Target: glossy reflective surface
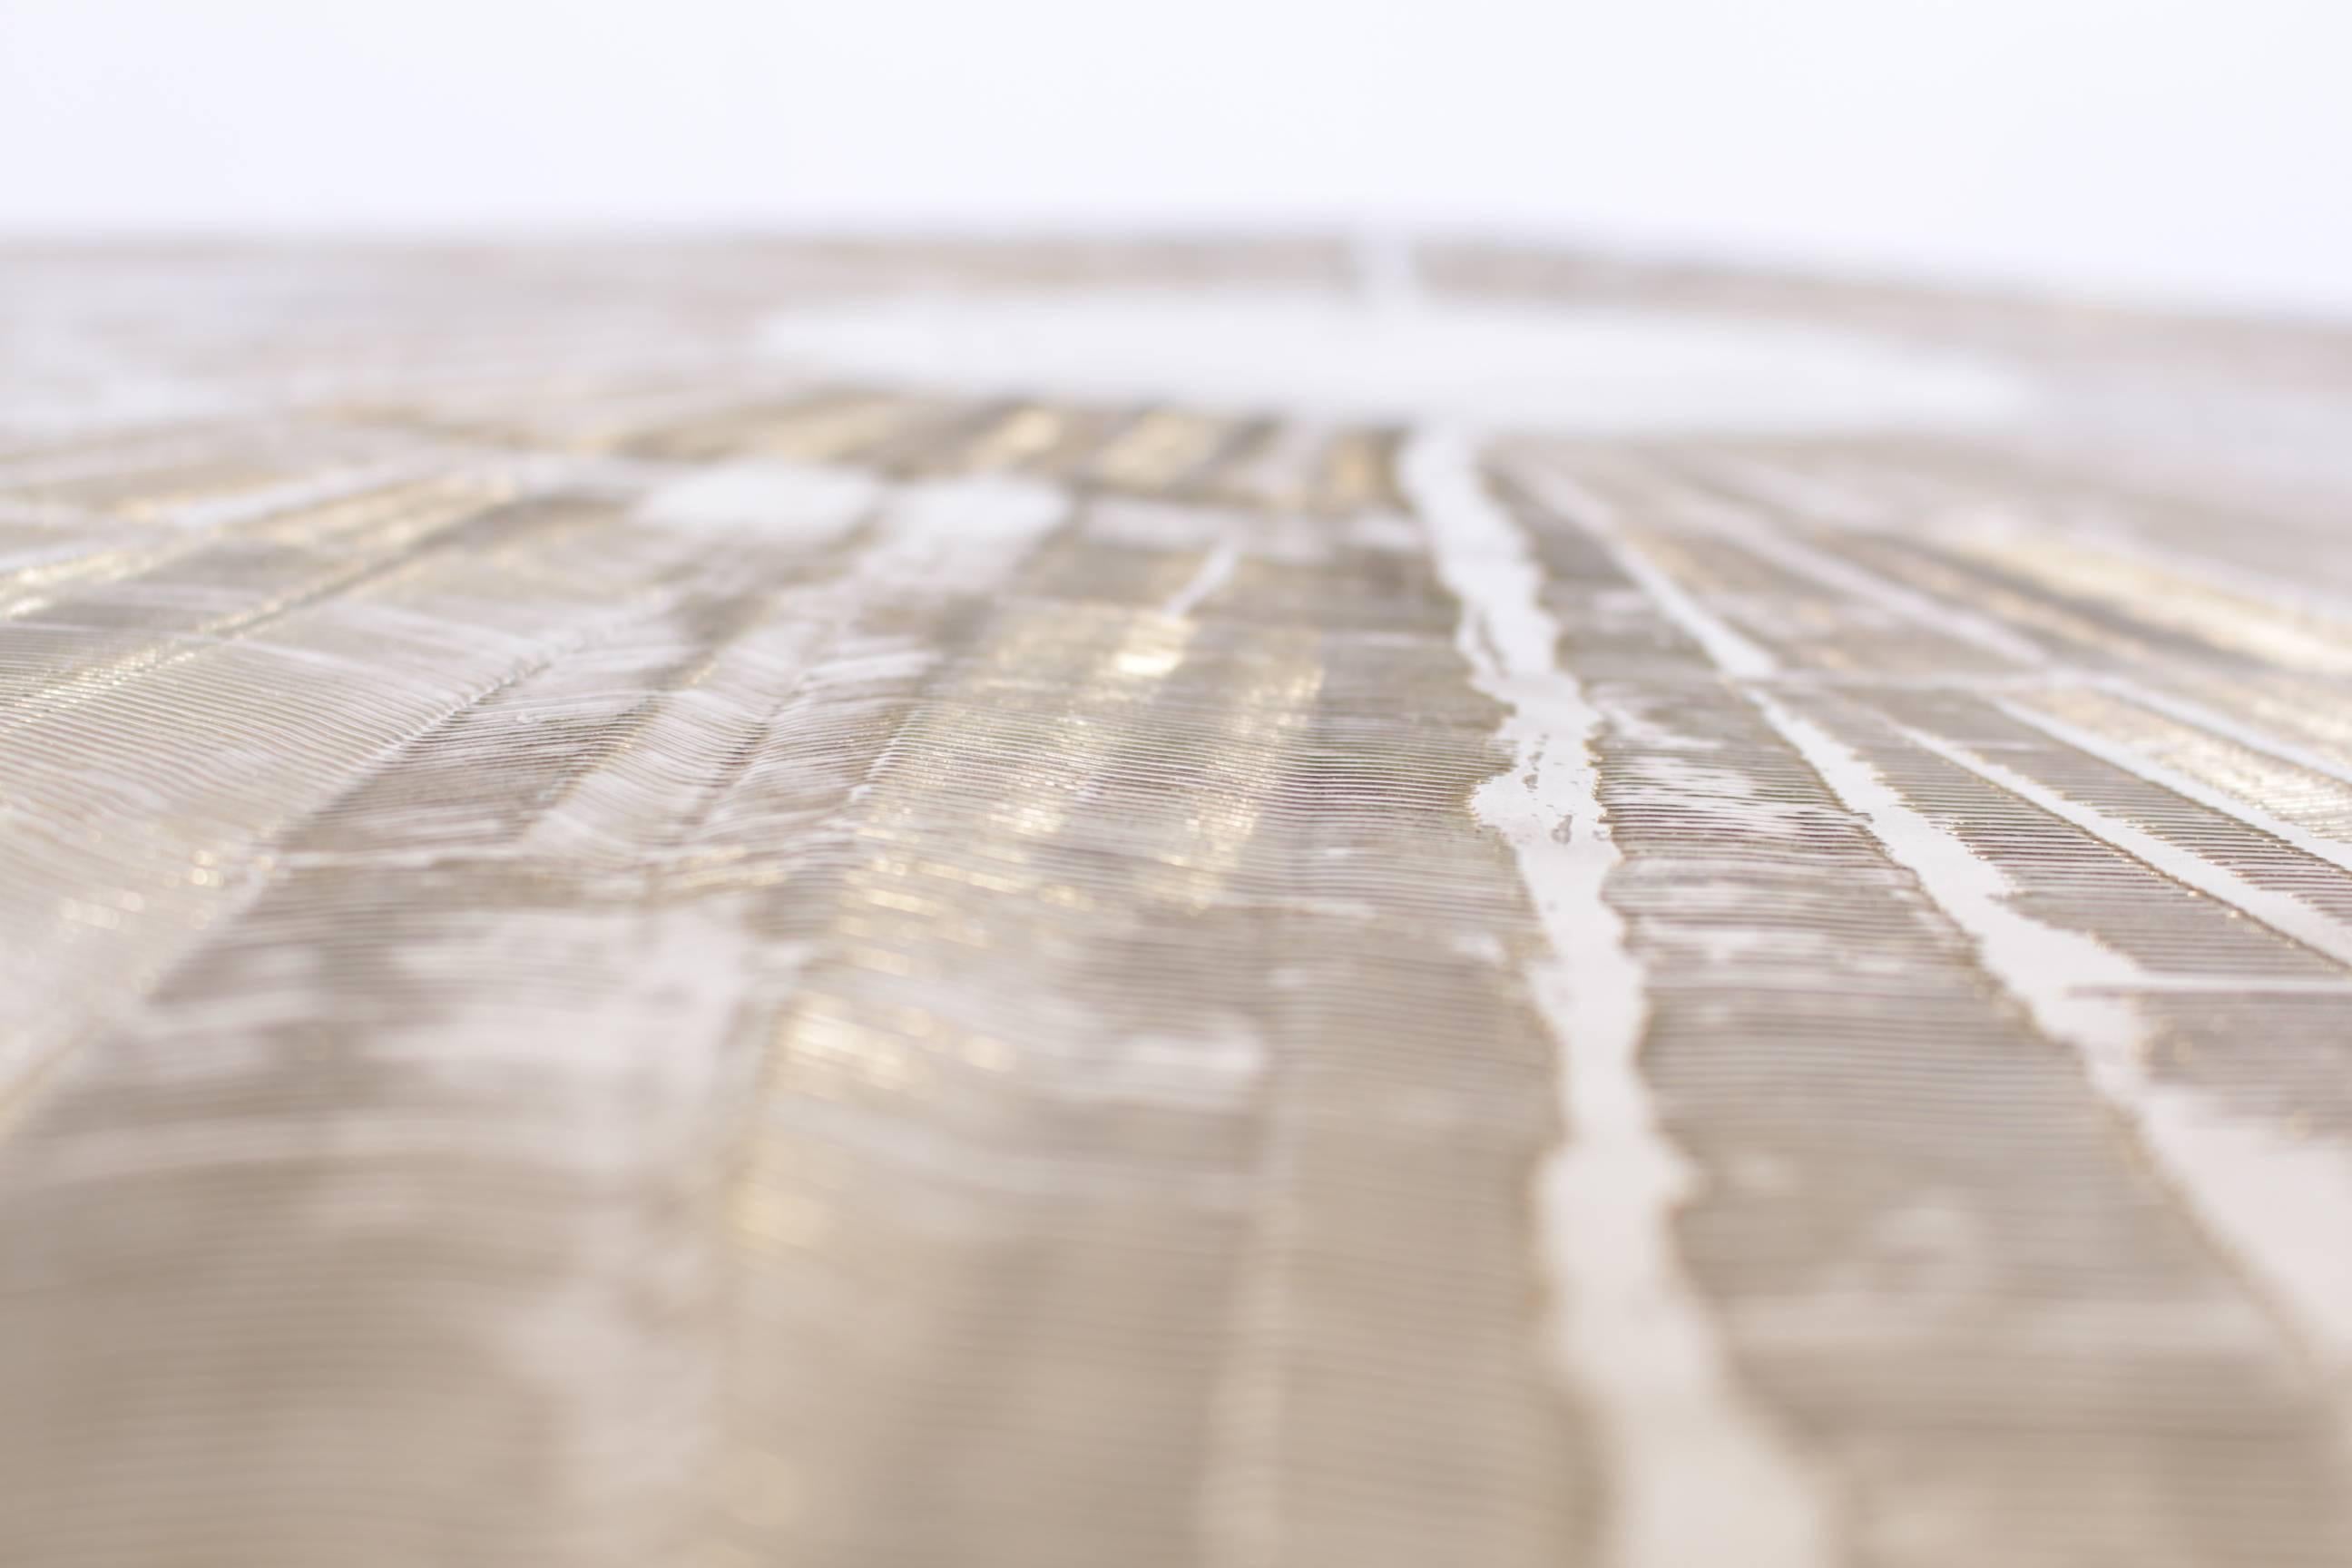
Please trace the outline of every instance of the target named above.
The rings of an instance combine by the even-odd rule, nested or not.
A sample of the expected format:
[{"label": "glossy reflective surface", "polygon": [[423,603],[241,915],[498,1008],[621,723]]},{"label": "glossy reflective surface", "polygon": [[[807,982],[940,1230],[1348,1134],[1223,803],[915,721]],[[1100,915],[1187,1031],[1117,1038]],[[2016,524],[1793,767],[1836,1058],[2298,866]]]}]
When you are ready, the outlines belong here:
[{"label": "glossy reflective surface", "polygon": [[[1433,247],[1364,286],[1340,247],[1298,246],[16,252],[0,265],[0,1562],[94,1564],[2330,1564],[2352,1551],[2352,338]],[[1670,321],[1673,341],[1536,334],[1483,382],[1457,316]],[[877,365],[871,323],[918,300],[965,335]],[[1286,363],[1355,323],[1373,337],[1344,386]],[[1775,400],[1776,352],[1811,389]]]}]

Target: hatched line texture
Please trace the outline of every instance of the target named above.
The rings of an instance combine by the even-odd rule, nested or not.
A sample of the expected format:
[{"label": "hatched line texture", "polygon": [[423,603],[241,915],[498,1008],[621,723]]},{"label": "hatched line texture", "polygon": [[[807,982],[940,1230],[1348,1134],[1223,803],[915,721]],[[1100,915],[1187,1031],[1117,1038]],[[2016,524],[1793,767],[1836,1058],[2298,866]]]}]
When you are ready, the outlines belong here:
[{"label": "hatched line texture", "polygon": [[[1369,288],[1347,246],[1301,243],[9,249],[0,266],[0,1563],[35,1568],[2345,1568],[2352,1535],[2352,335],[1423,246]],[[1405,384],[1302,391],[1281,342],[1240,342],[1208,389],[1106,338],[1083,375],[1021,340],[1055,300],[1157,299],[1195,370],[1193,300],[1292,299],[1414,359]],[[1738,405],[1700,331],[1956,356],[2017,393],[2012,412],[1875,419],[1871,400],[1759,376]],[[878,306],[980,312],[1003,363],[877,367],[843,323]],[[1430,373],[1438,321],[1480,353],[1586,321],[1555,362]],[[1584,389],[1590,418],[1548,390],[1515,418],[1493,388],[1526,377]]]}]

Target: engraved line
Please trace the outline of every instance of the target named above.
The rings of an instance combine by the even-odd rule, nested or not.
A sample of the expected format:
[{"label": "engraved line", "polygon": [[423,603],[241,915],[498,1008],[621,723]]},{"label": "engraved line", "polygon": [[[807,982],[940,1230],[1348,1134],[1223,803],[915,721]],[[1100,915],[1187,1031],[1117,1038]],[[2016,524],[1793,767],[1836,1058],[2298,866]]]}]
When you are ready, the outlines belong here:
[{"label": "engraved line", "polygon": [[2195,701],[2151,689],[2130,679],[2110,677],[2094,683],[2119,698],[2252,749],[2352,785],[2352,767]]},{"label": "engraved line", "polygon": [[1530,465],[1520,477],[1549,508],[1588,531],[1612,558],[1617,565],[1682,629],[1700,645],[1724,675],[1738,680],[1771,678],[1780,669],[1776,658],[1702,605],[1674,579],[1624,539],[1613,508],[1549,466]]},{"label": "engraved line", "polygon": [[2079,803],[2023,774],[1958,744],[1906,725],[1895,726],[1909,742],[2000,788],[2147,865],[2165,876],[2237,910],[2265,927],[2347,967],[2352,967],[2352,930],[2298,898],[2257,886],[2238,874],[2101,810]]},{"label": "engraved line", "polygon": [[1745,545],[1779,564],[1863,603],[1895,608],[1949,637],[2023,666],[2039,667],[2052,663],[2046,651],[2006,624],[1895,582],[1837,554],[1834,551],[1794,536],[1773,521],[1769,508],[1744,498],[1724,500],[1712,481],[1700,478],[1689,500],[1693,508],[1736,536]]},{"label": "engraved line", "polygon": [[2052,736],[2060,742],[2280,840],[2302,853],[2352,873],[2352,846],[2326,837],[2277,817],[2259,805],[2210,784],[2107,737],[2029,705],[1994,698],[1989,700],[2001,711]]},{"label": "engraved line", "polygon": [[1671,1230],[1675,1212],[1693,1191],[1693,1169],[1664,1133],[1639,1062],[1647,1005],[1641,966],[1625,945],[1622,921],[1602,893],[1620,856],[1602,816],[1591,744],[1602,721],[1576,680],[1556,662],[1559,627],[1539,604],[1543,577],[1519,527],[1486,493],[1472,445],[1459,434],[1423,430],[1405,445],[1399,479],[1429,532],[1439,577],[1463,605],[1456,638],[1476,687],[1509,710],[1497,735],[1513,752],[1512,766],[1480,787],[1474,808],[1510,846],[1552,954],[1525,975],[1556,1041],[1566,1135],[1538,1177],[1545,1264],[1551,1282],[1550,1348],[1574,1389],[1592,1401],[1613,1483],[1601,1560],[1612,1568],[1691,1568],[1734,1562],[1747,1568],[1806,1568],[1828,1559],[1824,1504],[1798,1457],[1739,1389],[1717,1326],[1684,1273]]},{"label": "engraved line", "polygon": [[1911,872],[1927,896],[1974,942],[1986,972],[2025,1006],[2044,1035],[2074,1047],[2091,1083],[2148,1150],[2169,1185],[2228,1256],[2239,1261],[2299,1342],[2323,1363],[2332,1379],[2339,1425],[2352,1419],[2344,1404],[2352,1368],[2352,1246],[2345,1245],[2352,1202],[2352,1152],[2340,1145],[2295,1140],[2246,1118],[2230,1116],[2204,1092],[2152,1079],[2147,1066],[2147,1031],[2132,994],[2143,979],[2137,964],[2087,934],[2043,922],[2018,909],[2008,876],[1916,809],[1855,750],[1759,689],[1747,696],[1845,805],[1866,823],[1890,861]]}]

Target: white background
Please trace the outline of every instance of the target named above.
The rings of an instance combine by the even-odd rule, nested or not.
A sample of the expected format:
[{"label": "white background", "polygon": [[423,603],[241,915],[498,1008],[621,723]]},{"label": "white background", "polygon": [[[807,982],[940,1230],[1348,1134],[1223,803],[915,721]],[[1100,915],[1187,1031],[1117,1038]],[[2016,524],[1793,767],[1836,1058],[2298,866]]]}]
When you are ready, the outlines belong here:
[{"label": "white background", "polygon": [[2352,310],[2352,0],[0,0],[0,231],[532,229],[615,226],[1104,228],[1257,224],[1434,225],[1681,254],[2014,279],[2084,292]]}]

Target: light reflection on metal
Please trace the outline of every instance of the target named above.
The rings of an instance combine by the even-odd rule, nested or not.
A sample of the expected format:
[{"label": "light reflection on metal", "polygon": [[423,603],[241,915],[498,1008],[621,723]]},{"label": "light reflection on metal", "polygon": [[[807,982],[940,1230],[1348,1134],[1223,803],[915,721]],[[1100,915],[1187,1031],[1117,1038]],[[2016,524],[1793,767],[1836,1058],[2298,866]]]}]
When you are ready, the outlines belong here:
[{"label": "light reflection on metal", "polygon": [[[2352,469],[2200,460],[2184,408],[2263,424],[2268,376],[2352,429],[2336,344],[2259,326],[2082,316],[2056,368],[2012,307],[1431,250],[1418,287],[1604,312],[1810,320],[1898,378],[1911,342],[1943,341],[2034,417],[1874,428],[1515,429],[1481,441],[1341,406],[888,384],[761,350],[776,294],[913,271],[1003,282],[1020,257],[719,246],[639,261],[518,251],[510,273],[407,253],[208,261],[139,354],[204,416],[149,427],[70,423],[77,383],[0,376],[0,1560],[91,1568],[170,1552],[259,1568],[470,1553],[520,1562],[1523,1565],[2335,1562],[2352,1541],[2352,1106],[2343,1068],[2352,953]],[[144,274],[98,251],[68,274],[0,255],[0,321],[110,344]],[[1236,247],[1220,265],[1297,288],[1346,268],[1314,247]],[[331,342],[295,330],[319,297],[366,301]],[[2088,407],[2110,360],[2144,404]],[[1135,247],[1112,270],[1201,267]]]}]

